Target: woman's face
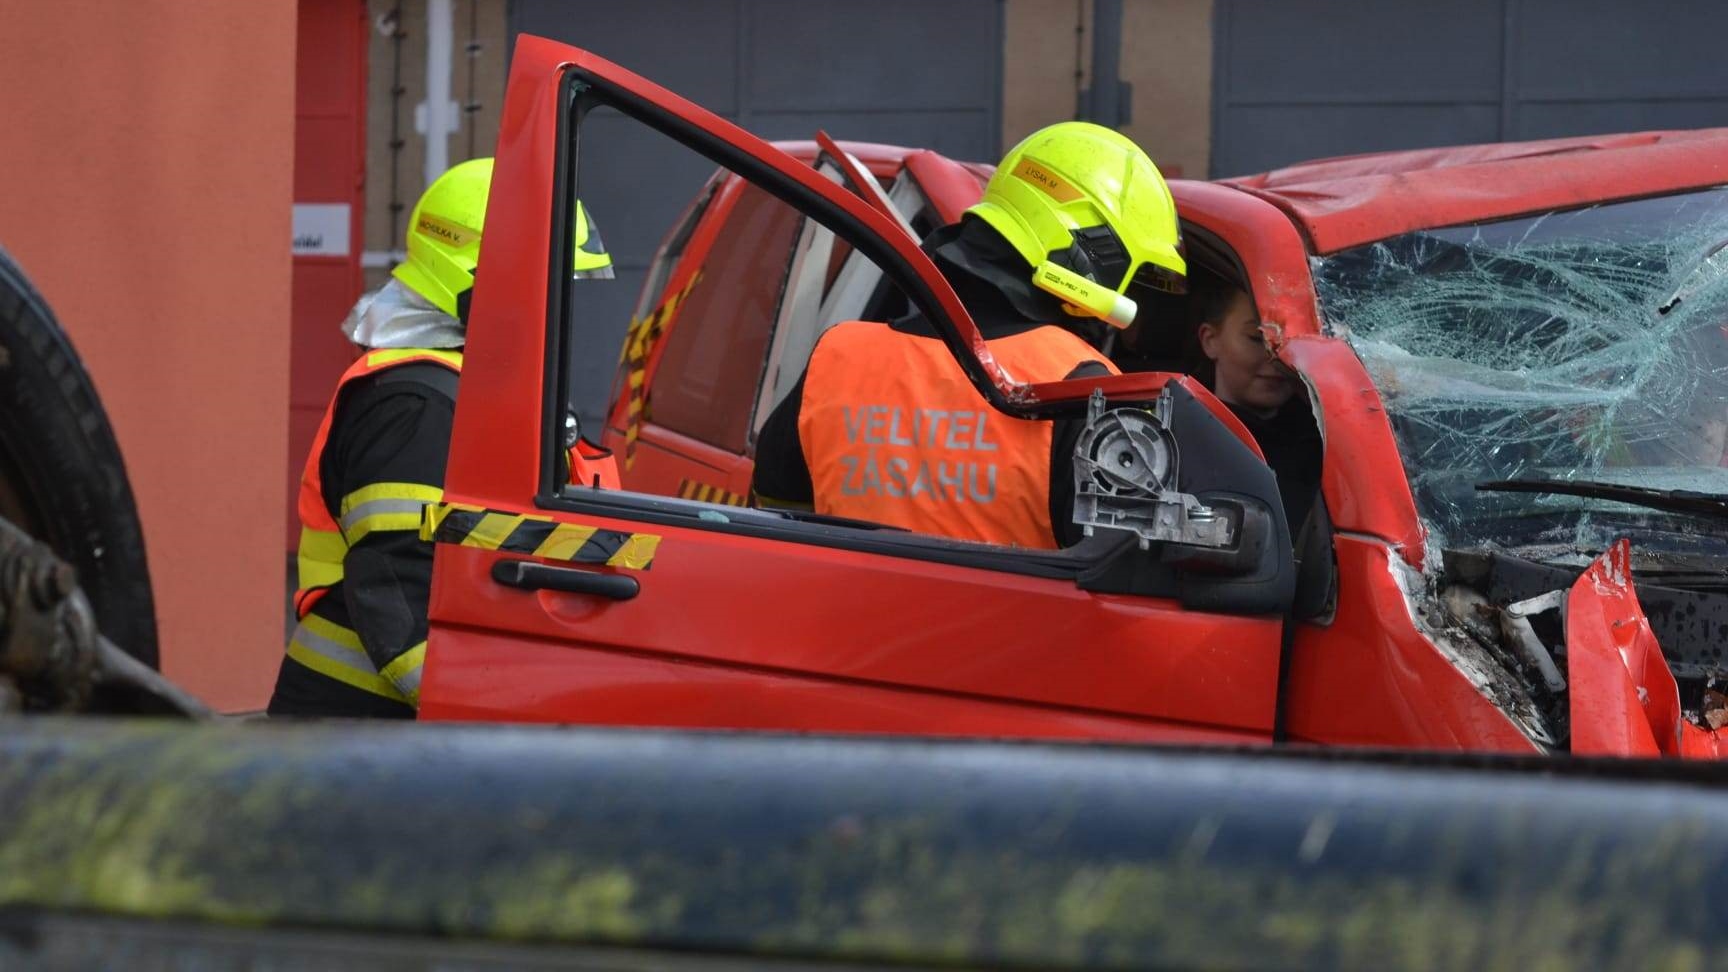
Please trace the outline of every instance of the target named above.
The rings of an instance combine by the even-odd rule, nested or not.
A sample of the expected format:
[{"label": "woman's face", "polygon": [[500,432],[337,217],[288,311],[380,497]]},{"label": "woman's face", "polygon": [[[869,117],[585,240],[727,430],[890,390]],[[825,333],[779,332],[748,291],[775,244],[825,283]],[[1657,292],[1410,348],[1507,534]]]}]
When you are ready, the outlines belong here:
[{"label": "woman's face", "polygon": [[1260,321],[1250,298],[1245,292],[1235,291],[1220,320],[1204,322],[1199,329],[1200,347],[1215,366],[1215,393],[1223,401],[1258,412],[1269,413],[1281,408],[1297,391],[1296,379],[1266,348],[1260,326]]}]

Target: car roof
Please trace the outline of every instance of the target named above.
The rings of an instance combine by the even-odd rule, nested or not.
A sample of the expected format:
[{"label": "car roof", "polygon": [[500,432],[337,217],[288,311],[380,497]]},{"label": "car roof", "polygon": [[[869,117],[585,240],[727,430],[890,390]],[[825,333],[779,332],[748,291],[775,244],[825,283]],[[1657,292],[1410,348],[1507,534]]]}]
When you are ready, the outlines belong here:
[{"label": "car roof", "polygon": [[[837,140],[837,144],[860,160],[874,174],[880,177],[891,177],[901,170],[909,156],[923,153],[940,154],[928,149],[877,143]],[[820,146],[814,140],[778,140],[770,144],[803,162],[813,163],[820,153]],[[989,179],[995,168],[991,164],[950,159],[972,174],[981,184]]]},{"label": "car roof", "polygon": [[[906,157],[920,149],[876,143],[836,140],[842,149],[856,157],[874,174],[880,177],[893,175],[902,168]],[[813,163],[820,153],[820,146],[813,140],[784,140],[771,143],[777,148],[803,162]]]},{"label": "car roof", "polygon": [[1307,236],[1314,253],[1328,253],[1420,229],[1462,224],[1728,183],[1728,127],[1473,145],[1330,158],[1221,182],[1263,198],[1284,211]]}]

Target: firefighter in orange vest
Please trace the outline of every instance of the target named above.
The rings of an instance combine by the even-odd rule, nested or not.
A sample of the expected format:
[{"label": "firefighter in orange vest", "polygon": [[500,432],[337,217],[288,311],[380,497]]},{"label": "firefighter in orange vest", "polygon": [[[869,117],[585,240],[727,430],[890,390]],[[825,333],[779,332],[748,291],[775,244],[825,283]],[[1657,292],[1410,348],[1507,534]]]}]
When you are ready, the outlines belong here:
[{"label": "firefighter in orange vest", "polygon": [[[362,297],[341,327],[363,353],[341,378],[306,461],[297,502],[302,529],[298,555],[297,626],[292,633],[268,710],[271,715],[415,717],[426,646],[433,548],[419,538],[422,508],[441,499],[471,297],[494,161],[485,157],[458,164],[431,183],[412,212],[406,236],[406,257],[383,288]],[[584,209],[577,205],[575,273],[579,276],[612,277],[611,261]],[[582,443],[569,443],[572,481],[617,488],[617,474],[609,456]]]},{"label": "firefighter in orange vest", "polygon": [[[770,415],[759,434],[752,489],[760,505],[796,507],[960,539],[1035,548],[1056,548],[1078,541],[1079,529],[1072,524],[1072,456],[1081,421],[1021,421],[993,410],[976,391],[928,321],[916,313],[892,323],[845,322],[822,334],[800,381]],[[1145,291],[1183,292],[1186,272],[1174,203],[1162,176],[1138,145],[1110,128],[1069,121],[1037,131],[1009,152],[961,222],[935,231],[923,245],[969,310],[996,361],[1019,382],[1042,382],[1113,374],[1117,370],[1075,330],[1103,322],[1127,328]]]}]

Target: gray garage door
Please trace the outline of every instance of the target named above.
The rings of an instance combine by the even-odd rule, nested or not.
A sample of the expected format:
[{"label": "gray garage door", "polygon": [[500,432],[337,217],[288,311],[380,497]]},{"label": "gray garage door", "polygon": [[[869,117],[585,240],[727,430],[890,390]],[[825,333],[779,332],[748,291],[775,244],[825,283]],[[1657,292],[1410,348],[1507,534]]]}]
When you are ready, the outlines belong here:
[{"label": "gray garage door", "polygon": [[[538,34],[583,47],[641,74],[768,139],[810,139],[820,127],[838,138],[929,147],[961,159],[994,159],[1000,139],[1002,0],[874,0],[636,0],[602,3],[591,0],[510,0],[509,30]],[[579,191],[598,217],[622,282],[605,288],[604,306],[593,309],[623,327],[655,246],[709,173],[682,151],[671,152],[631,124],[615,119],[591,119],[593,138],[641,139],[642,152],[606,152],[609,159],[629,158],[629,165],[583,169]],[[610,361],[575,361],[576,367],[609,369]]]},{"label": "gray garage door", "polygon": [[1610,0],[1455,0],[1420,2],[1373,0],[1216,0],[1213,176],[1239,175],[1315,157],[1395,149],[1668,128],[1728,126],[1728,68],[1724,59],[1728,5],[1714,0],[1669,0],[1649,4]]}]

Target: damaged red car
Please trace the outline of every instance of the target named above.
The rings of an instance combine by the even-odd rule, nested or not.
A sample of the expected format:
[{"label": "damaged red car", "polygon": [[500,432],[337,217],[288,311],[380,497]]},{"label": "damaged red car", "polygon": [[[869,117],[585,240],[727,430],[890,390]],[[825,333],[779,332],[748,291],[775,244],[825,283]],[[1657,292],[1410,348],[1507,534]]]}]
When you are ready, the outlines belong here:
[{"label": "damaged red car", "polygon": [[[1276,475],[1243,425],[1170,354],[1167,370],[1048,384],[1018,384],[995,365],[968,315],[917,241],[975,201],[990,170],[926,152],[830,142],[774,147],[627,70],[554,42],[524,37],[512,65],[444,502],[428,511],[424,533],[438,542],[421,718],[1241,744],[1271,742],[1647,756],[1715,756],[1728,614],[1728,254],[1728,131],[1681,132],[1432,150],[1323,161],[1221,183],[1173,180],[1191,270],[1238,284],[1252,295],[1273,352],[1302,378],[1324,445],[1321,499],[1298,531],[1284,521]],[[1091,531],[1083,542],[1055,552],[971,543],[747,503],[755,435],[829,324],[891,317],[915,307],[931,320],[988,406],[1013,417],[1084,419],[1074,517]],[[568,279],[568,222],[586,170],[631,164],[643,151],[679,154],[696,199],[653,255],[622,350],[583,292],[616,282]],[[624,489],[562,484],[557,459],[571,433],[614,449]],[[1130,440],[1163,449],[1128,476],[1085,475]],[[622,356],[612,387],[583,385],[575,360]]]}]

